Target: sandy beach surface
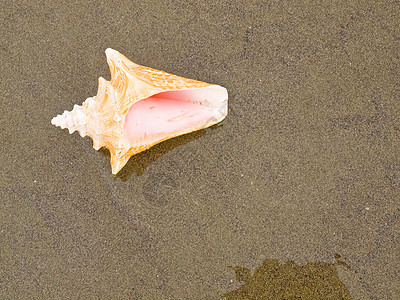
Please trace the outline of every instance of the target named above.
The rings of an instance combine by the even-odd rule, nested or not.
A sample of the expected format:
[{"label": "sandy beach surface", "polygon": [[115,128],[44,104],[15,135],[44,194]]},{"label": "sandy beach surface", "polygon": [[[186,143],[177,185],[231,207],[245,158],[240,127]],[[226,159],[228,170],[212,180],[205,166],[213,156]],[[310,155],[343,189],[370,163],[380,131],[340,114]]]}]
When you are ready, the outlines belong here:
[{"label": "sandy beach surface", "polygon": [[[1,93],[0,117],[0,299],[400,299],[400,5],[398,1],[143,1],[5,1],[0,4]],[[229,115],[221,124],[167,141],[133,157],[116,177],[111,174],[109,151],[105,149],[94,151],[91,140],[50,125],[53,117],[96,94],[98,77],[110,78],[104,51],[109,47],[118,50],[134,62],[182,76],[225,86],[229,93]]]}]

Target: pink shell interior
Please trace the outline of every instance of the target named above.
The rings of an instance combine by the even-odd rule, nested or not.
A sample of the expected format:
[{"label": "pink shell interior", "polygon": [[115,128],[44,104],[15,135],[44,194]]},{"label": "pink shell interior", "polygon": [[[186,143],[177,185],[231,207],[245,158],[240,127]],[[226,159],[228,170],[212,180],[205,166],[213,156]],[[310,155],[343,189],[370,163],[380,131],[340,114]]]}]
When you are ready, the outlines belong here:
[{"label": "pink shell interior", "polygon": [[124,128],[124,132],[132,144],[144,144],[149,140],[155,140],[162,139],[166,136],[173,136],[184,129],[196,129],[219,116],[218,107],[214,107],[211,103],[215,101],[207,101],[217,96],[220,86],[214,87],[163,92],[141,100],[133,104],[129,110],[126,116]]}]

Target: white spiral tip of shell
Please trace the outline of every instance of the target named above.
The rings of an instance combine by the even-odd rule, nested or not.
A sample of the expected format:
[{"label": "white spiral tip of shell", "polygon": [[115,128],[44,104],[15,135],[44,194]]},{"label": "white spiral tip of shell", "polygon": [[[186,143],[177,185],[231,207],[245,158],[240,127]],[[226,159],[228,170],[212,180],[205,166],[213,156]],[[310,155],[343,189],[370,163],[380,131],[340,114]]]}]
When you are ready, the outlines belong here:
[{"label": "white spiral tip of shell", "polygon": [[84,110],[81,106],[75,105],[72,111],[64,111],[64,113],[55,117],[51,120],[51,124],[61,127],[62,129],[67,128],[70,134],[76,131],[83,137],[86,135],[86,128],[87,120],[86,115]]}]

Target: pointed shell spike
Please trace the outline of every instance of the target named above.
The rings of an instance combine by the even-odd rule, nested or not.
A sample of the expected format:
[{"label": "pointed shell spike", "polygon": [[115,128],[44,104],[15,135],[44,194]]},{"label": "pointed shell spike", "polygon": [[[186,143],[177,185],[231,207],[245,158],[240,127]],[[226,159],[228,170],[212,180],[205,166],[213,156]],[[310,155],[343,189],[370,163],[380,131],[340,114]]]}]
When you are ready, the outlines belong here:
[{"label": "pointed shell spike", "polygon": [[[82,137],[88,135],[93,139],[93,148],[97,150],[104,146],[110,149],[112,173],[117,174],[127,162],[131,156],[147,149],[160,142],[173,137],[211,126],[221,121],[226,117],[228,96],[226,89],[220,86],[181,77],[161,71],[135,64],[116,50],[109,48],[106,51],[107,61],[111,74],[110,82],[100,76],[97,95],[86,99],[81,106],[75,104],[73,109],[55,117],[50,121],[54,125],[68,129],[71,134],[77,130]],[[149,103],[156,103],[160,115],[155,115],[149,112],[153,107]],[[134,103],[144,100],[139,106]],[[139,109],[137,107],[147,107],[147,110]],[[148,124],[149,128],[144,127],[140,124]],[[164,112],[166,103],[170,105]],[[164,113],[167,117],[159,119]],[[199,119],[195,119],[196,116],[203,116]],[[167,130],[170,125],[176,126]],[[168,115],[172,110],[172,115]],[[140,111],[140,115],[136,114]]]}]

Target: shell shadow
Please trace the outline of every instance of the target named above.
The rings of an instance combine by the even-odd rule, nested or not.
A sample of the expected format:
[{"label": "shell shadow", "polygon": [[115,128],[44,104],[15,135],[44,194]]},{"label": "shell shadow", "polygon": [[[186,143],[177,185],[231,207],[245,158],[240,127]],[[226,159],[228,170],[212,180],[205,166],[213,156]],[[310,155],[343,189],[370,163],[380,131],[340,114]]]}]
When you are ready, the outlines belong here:
[{"label": "shell shadow", "polygon": [[[131,157],[128,162],[120,172],[115,176],[123,181],[127,181],[134,172],[138,176],[142,176],[148,166],[155,161],[167,153],[175,148],[193,141],[203,136],[208,128],[201,130],[179,136],[165,141],[155,145],[147,150],[143,152],[137,154]],[[109,158],[110,156],[109,150],[104,147],[98,151]],[[217,124],[210,127],[210,129],[214,130],[223,125]]]}]

